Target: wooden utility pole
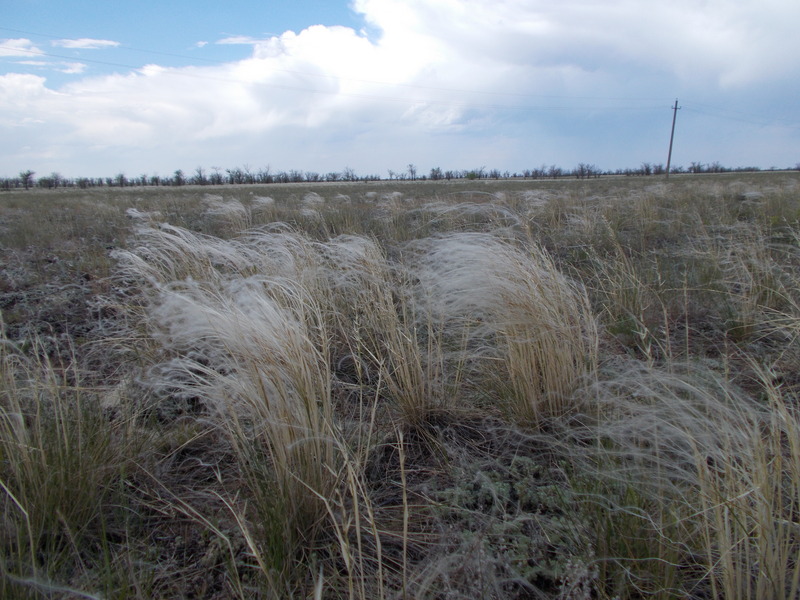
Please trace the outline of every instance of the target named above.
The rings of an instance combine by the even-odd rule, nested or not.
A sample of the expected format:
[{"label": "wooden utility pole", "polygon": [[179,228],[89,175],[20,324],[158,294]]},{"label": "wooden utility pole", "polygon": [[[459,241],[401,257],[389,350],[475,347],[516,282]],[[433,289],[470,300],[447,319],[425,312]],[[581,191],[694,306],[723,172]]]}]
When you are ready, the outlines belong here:
[{"label": "wooden utility pole", "polygon": [[676,99],[673,108],[673,116],[671,134],[670,138],[669,147],[668,157],[666,169],[666,179],[669,179],[672,152],[675,127],[676,122],[677,110],[681,107],[678,107],[678,99]]}]

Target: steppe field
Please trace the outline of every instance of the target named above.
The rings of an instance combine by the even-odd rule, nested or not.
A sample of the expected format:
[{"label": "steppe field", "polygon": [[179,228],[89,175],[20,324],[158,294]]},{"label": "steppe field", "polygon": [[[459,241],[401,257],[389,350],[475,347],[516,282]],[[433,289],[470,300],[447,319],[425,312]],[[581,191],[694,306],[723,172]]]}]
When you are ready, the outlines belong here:
[{"label": "steppe field", "polygon": [[783,599],[800,595],[800,172],[591,179],[364,183],[30,190],[0,192],[0,598],[27,598],[590,599],[634,598]]}]

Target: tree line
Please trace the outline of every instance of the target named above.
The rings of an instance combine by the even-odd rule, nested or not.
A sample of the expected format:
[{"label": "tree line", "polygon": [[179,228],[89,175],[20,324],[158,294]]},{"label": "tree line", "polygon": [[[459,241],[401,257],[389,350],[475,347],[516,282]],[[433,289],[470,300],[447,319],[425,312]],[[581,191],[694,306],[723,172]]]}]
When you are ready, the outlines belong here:
[{"label": "tree line", "polygon": [[[556,165],[545,165],[516,172],[483,167],[463,170],[444,170],[439,167],[433,167],[426,173],[420,171],[413,163],[397,171],[391,169],[387,170],[388,178],[377,175],[359,175],[351,167],[345,167],[342,171],[324,173],[294,170],[273,172],[269,167],[254,169],[246,165],[229,169],[197,167],[191,175],[178,168],[169,176],[141,174],[130,178],[121,172],[113,177],[85,177],[69,178],[54,172],[37,178],[32,170],[21,171],[17,177],[0,178],[0,190],[40,188],[51,189],[64,187],[78,188],[154,186],[275,184],[288,183],[346,182],[393,180],[421,180],[538,179],[555,179],[568,178],[587,179],[610,175],[623,176],[643,176],[666,175],[664,164],[643,162],[638,167],[612,170],[604,170],[591,163],[580,163],[574,168],[566,169]],[[744,172],[760,171],[760,167],[726,167],[717,162],[708,163],[692,162],[688,167],[678,166],[670,168],[670,174]],[[793,169],[800,170],[800,162]],[[779,170],[774,167],[769,170]]]}]

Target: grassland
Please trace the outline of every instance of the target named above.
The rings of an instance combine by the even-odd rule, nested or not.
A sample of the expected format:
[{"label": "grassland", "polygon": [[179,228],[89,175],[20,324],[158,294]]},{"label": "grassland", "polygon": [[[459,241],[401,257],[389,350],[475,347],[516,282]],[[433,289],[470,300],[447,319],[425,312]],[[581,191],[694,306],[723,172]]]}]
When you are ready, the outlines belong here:
[{"label": "grassland", "polygon": [[726,175],[557,181],[382,182],[335,184],[29,191],[0,193],[0,593],[2,598],[796,598],[800,591],[800,176],[788,172]]}]

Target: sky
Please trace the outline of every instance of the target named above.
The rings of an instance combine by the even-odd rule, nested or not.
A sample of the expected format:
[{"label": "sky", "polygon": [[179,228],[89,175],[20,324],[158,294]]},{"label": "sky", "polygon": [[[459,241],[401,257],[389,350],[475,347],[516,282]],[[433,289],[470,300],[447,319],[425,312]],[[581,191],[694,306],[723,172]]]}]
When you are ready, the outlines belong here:
[{"label": "sky", "polygon": [[674,102],[678,100],[672,165],[718,162],[725,166],[792,167],[800,163],[800,2],[793,0],[457,0],[158,0],[0,0],[0,177],[12,177],[24,170],[74,177],[134,176],[241,167],[328,173],[350,168],[360,175],[401,173],[412,163],[418,171],[485,168],[514,172],[553,164],[569,169],[584,162],[609,170],[667,161]]}]

